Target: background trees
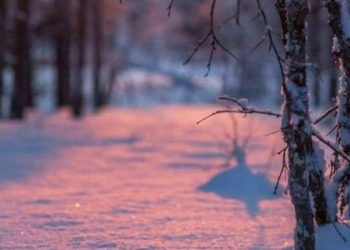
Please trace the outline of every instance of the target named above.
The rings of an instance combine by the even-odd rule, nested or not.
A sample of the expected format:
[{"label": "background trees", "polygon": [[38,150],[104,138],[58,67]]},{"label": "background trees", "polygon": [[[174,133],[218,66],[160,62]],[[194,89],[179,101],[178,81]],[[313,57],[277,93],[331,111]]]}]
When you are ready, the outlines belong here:
[{"label": "background trees", "polygon": [[[195,45],[207,32],[210,19],[208,12],[211,5],[202,1],[177,1],[171,10],[172,19],[167,18],[168,1],[137,0],[122,4],[112,0],[77,0],[71,1],[45,0],[1,1],[0,8],[2,12],[0,28],[2,39],[0,46],[1,73],[3,82],[2,117],[22,118],[28,106],[51,112],[62,107],[74,107],[74,114],[81,113],[83,109],[99,109],[110,101],[122,103],[127,93],[135,91],[134,80],[126,80],[125,76],[136,70],[150,75],[161,74],[171,78],[173,86],[186,85],[187,92],[203,101],[213,101],[215,96],[204,98],[195,92],[197,79],[215,82],[216,86],[224,85],[226,94],[238,97],[248,97],[273,104],[280,103],[280,85],[278,79],[278,66],[270,52],[260,47],[268,41],[262,39],[265,27],[256,17],[257,11],[255,1],[244,1],[240,7],[240,26],[236,26],[236,1],[221,1],[217,7],[216,22],[217,34],[223,44],[240,58],[240,61],[230,60],[222,51],[217,50],[213,59],[212,69],[208,79],[202,78],[205,73],[204,67],[208,61],[210,43],[206,43],[197,53],[187,68],[179,67],[193,50]],[[333,84],[328,84],[328,78],[335,82],[337,77],[336,67],[328,68],[332,61],[332,54],[322,49],[324,43],[330,44],[332,40],[330,28],[326,25],[327,14],[317,1],[312,1],[311,10],[308,20],[310,24],[308,28],[315,36],[310,36],[310,46],[307,47],[311,62],[321,61],[316,68],[309,67],[313,102],[317,106],[326,106],[332,103],[336,90]],[[279,19],[271,3],[262,3],[269,16],[269,25],[275,29],[279,26]],[[111,93],[119,88],[119,100]],[[227,80],[225,84],[221,81],[224,73]],[[319,39],[316,34],[324,34]],[[266,95],[274,97],[266,100]],[[326,84],[328,88],[319,88]],[[328,98],[319,98],[322,94]],[[255,49],[257,43],[261,44]]]}]

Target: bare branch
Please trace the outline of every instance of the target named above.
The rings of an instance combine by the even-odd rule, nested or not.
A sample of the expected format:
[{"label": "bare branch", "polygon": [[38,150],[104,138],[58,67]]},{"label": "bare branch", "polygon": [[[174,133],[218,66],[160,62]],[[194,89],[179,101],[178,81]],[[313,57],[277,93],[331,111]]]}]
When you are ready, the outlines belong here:
[{"label": "bare branch", "polygon": [[339,230],[334,222],[332,222],[333,225],[336,231],[340,237],[341,237],[344,242],[347,242],[346,238],[343,236]]},{"label": "bare branch", "polygon": [[[217,49],[217,45],[219,47],[225,52],[235,59],[238,60],[238,58],[228,49],[224,46],[218,38],[215,31],[214,22],[214,16],[216,4],[217,0],[213,0],[212,3],[210,13],[210,27],[209,31],[204,38],[200,41],[186,61],[182,64],[184,65],[188,64],[201,47],[202,47],[209,38],[211,38],[211,50],[208,62],[206,68],[207,66],[207,71],[205,75],[206,76],[208,76],[210,72],[211,68],[212,61],[215,53]],[[171,11],[171,5],[170,7],[169,5],[170,9]]]},{"label": "bare branch", "polygon": [[169,18],[171,15],[172,8],[175,1],[176,0],[171,0],[171,1],[168,7],[167,6],[168,16]]},{"label": "bare branch", "polygon": [[335,130],[339,128],[339,124],[337,124],[325,135],[328,136],[334,132]]},{"label": "bare branch", "polygon": [[278,155],[282,154],[284,151],[288,149],[288,146],[287,146],[281,150],[277,152]]},{"label": "bare branch", "polygon": [[318,139],[320,141],[330,148],[345,160],[349,163],[350,163],[350,160],[346,153],[342,150],[340,149],[338,145],[324,138],[318,131],[314,130],[312,131],[312,135]]},{"label": "bare branch", "polygon": [[282,167],[276,183],[276,185],[275,185],[273,194],[275,195],[277,194],[277,190],[282,176],[283,172],[287,170],[286,156],[286,152],[288,148],[289,147],[285,147],[282,151],[279,152],[279,154],[283,153],[282,158]]},{"label": "bare branch", "polygon": [[236,10],[235,14],[228,18],[224,21],[222,23],[220,26],[224,25],[230,21],[234,19],[236,23],[237,26],[240,26],[240,12],[241,4],[241,0],[237,0],[236,6]]},{"label": "bare branch", "polygon": [[259,40],[255,46],[251,49],[251,53],[254,53],[262,44],[266,42],[266,38],[265,33]]},{"label": "bare branch", "polygon": [[241,114],[243,110],[246,114],[248,114],[255,113],[269,115],[274,116],[277,118],[281,117],[281,114],[277,113],[267,110],[259,110],[252,107],[248,107],[246,103],[244,103],[240,100],[238,100],[234,98],[224,97],[220,97],[219,100],[225,100],[230,101],[238,105],[238,106],[242,109],[238,111],[241,111]]},{"label": "bare branch", "polygon": [[266,137],[276,134],[283,131],[279,130],[281,129],[274,131],[269,133],[264,136],[265,137]]},{"label": "bare branch", "polygon": [[273,111],[263,110],[258,110],[254,108],[248,108],[244,106],[241,106],[238,101],[232,98],[232,99],[229,98],[228,100],[235,100],[234,102],[238,104],[241,108],[242,109],[236,110],[229,110],[231,109],[225,110],[221,110],[214,112],[211,114],[205,117],[199,121],[198,120],[197,125],[210,118],[216,115],[226,113],[235,113],[247,115],[248,114],[259,114],[273,116],[277,118],[279,118],[282,116],[278,113],[272,112]]},{"label": "bare branch", "polygon": [[318,124],[320,122],[333,112],[337,110],[338,109],[338,105],[331,107],[324,111],[319,117],[314,120],[313,124]]},{"label": "bare branch", "polygon": [[236,104],[243,110],[247,110],[247,107],[240,101],[234,98],[227,97],[223,96],[224,97],[219,97],[219,100],[223,100],[230,101]]},{"label": "bare branch", "polygon": [[[276,57],[281,75],[282,81],[282,87],[284,90],[284,92],[287,96],[288,94],[287,90],[286,92],[286,87],[284,70],[283,63],[285,60],[281,57],[279,53],[276,45],[273,39],[273,35],[274,33],[269,25],[267,20],[267,16],[263,8],[262,7],[260,0],[256,0],[259,12],[262,17],[264,23],[266,27],[265,32],[267,39],[268,37],[269,43],[269,50],[272,50]],[[286,31],[287,30],[283,29],[282,41],[285,46],[285,37]],[[288,104],[289,99],[286,95],[287,103]],[[283,26],[284,26],[282,21],[281,19],[282,25]],[[281,2],[279,1],[278,1],[276,2]]]}]

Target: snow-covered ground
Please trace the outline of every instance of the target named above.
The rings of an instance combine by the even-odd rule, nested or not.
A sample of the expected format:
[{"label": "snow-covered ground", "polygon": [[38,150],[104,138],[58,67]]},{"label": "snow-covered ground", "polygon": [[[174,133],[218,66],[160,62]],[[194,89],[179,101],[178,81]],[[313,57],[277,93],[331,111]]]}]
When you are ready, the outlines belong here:
[{"label": "snow-covered ground", "polygon": [[[280,170],[281,160],[275,153],[284,147],[277,133],[267,137],[263,135],[278,129],[278,120],[258,117],[238,118],[240,145],[248,141],[246,148],[247,155],[231,162],[231,168],[222,168],[232,149],[232,132],[230,120],[226,115],[217,116],[197,127],[196,121],[218,108],[213,106],[169,106],[149,109],[109,109],[96,116],[89,116],[80,121],[71,120],[65,112],[46,117],[36,114],[24,123],[7,122],[0,125],[0,249],[220,249],[291,249],[293,244],[294,215],[289,198],[281,190],[277,196],[272,195],[274,184]],[[349,249],[350,245],[342,240],[331,225],[320,230],[317,239],[318,249]],[[342,225],[336,224],[343,235],[350,239],[350,231]]]}]

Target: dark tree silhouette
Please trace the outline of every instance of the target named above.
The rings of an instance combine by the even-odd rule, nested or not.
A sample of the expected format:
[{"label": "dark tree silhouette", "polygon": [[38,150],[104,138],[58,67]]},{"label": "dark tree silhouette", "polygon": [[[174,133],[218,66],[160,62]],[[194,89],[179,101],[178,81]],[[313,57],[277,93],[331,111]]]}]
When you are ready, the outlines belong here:
[{"label": "dark tree silhouette", "polygon": [[16,7],[15,22],[15,43],[14,47],[15,59],[14,66],[15,78],[12,97],[11,106],[11,117],[14,119],[20,119],[24,118],[24,111],[26,107],[33,107],[34,105],[32,83],[32,69],[31,56],[30,27],[29,28],[30,21],[30,1],[26,0],[19,0]]},{"label": "dark tree silhouette", "polygon": [[76,78],[75,83],[73,89],[73,99],[72,103],[73,107],[73,116],[77,118],[81,117],[83,115],[84,95],[83,97],[84,83],[84,75],[85,63],[86,41],[86,26],[88,6],[87,1],[83,0],[79,1],[78,25],[78,35],[77,40],[78,46],[77,50],[78,62],[78,68],[76,74]]},{"label": "dark tree silhouette", "polygon": [[102,63],[103,41],[103,32],[102,15],[103,17],[102,8],[102,3],[104,2],[98,1],[92,1],[93,19],[93,28],[94,32],[93,33],[94,55],[94,63],[93,67],[94,81],[94,105],[96,110],[99,110],[103,106],[104,102],[104,94],[103,89],[101,85],[101,71]]},{"label": "dark tree silhouette", "polygon": [[56,21],[55,19],[56,25],[55,39],[56,53],[57,83],[56,89],[57,107],[66,106],[70,104],[70,94],[71,66],[71,4],[71,0],[55,0],[55,5],[57,12]]},{"label": "dark tree silhouette", "polygon": [[2,116],[2,102],[5,78],[4,80],[4,73],[6,65],[6,42],[7,34],[6,36],[7,20],[7,0],[4,0],[0,1],[0,38],[1,36],[0,43],[0,119]]}]

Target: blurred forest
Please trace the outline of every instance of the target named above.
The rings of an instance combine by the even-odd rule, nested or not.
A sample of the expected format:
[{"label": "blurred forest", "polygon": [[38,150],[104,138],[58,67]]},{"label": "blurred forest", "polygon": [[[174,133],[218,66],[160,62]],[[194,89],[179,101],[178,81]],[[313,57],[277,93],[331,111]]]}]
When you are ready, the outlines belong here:
[{"label": "blurred forest", "polygon": [[[236,10],[236,2],[231,0],[220,0],[215,11],[215,27],[219,40],[240,60],[235,60],[219,48],[215,53],[209,77],[204,78],[211,50],[209,41],[201,48],[186,66],[181,66],[208,31],[210,19],[210,0],[179,0],[175,2],[169,18],[167,9],[171,1],[161,0],[126,0],[122,2],[115,0],[0,0],[0,115],[2,119],[24,119],[27,110],[36,109],[47,113],[51,113],[63,107],[69,107],[74,117],[80,117],[85,113],[98,111],[107,104],[120,105],[147,105],[148,101],[163,103],[179,102],[184,103],[203,103],[214,102],[219,95],[227,95],[237,97],[247,97],[253,100],[272,105],[280,103],[280,78],[278,66],[273,55],[269,50],[267,41],[261,40],[266,30],[258,13],[255,1],[242,1],[240,12]],[[332,103],[337,91],[338,72],[334,64],[331,52],[332,34],[327,24],[327,14],[320,1],[311,0],[311,13],[308,18],[309,40],[308,54],[310,63],[309,74],[313,106],[328,106]],[[276,32],[280,30],[278,19],[271,1],[266,1],[265,5],[270,24]],[[275,42],[282,48],[278,33]],[[240,22],[236,22],[235,16],[241,13]]]}]

